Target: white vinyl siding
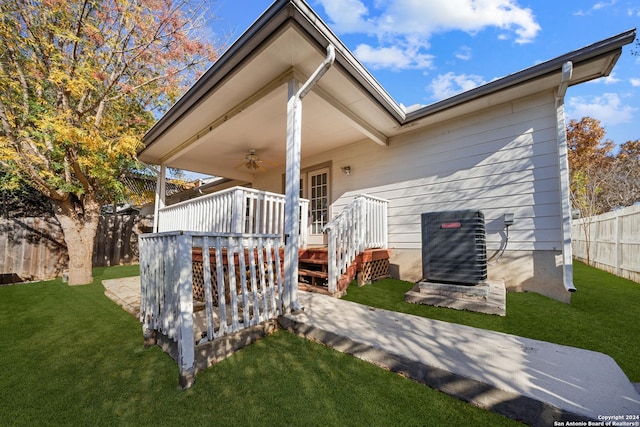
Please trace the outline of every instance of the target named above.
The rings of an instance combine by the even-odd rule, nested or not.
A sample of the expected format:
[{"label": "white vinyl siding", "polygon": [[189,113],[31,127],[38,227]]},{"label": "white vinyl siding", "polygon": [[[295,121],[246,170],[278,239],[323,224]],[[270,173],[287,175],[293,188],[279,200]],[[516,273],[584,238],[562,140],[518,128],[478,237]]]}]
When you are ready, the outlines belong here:
[{"label": "white vinyl siding", "polygon": [[[562,238],[554,102],[550,94],[531,98],[519,103],[499,106],[482,113],[432,127],[424,131],[393,139],[389,147],[377,149],[370,143],[350,147],[357,153],[349,153],[353,173],[341,180],[351,188],[334,205],[333,212],[339,212],[340,208],[354,193],[363,192],[389,200],[389,246],[400,249],[417,249],[421,248],[420,214],[424,212],[463,209],[478,209],[484,212],[487,225],[489,249],[497,250],[504,238],[503,215],[507,212],[515,213],[515,223],[510,229],[509,250],[560,250]],[[340,154],[336,153],[333,158],[340,159]]]},{"label": "white vinyl siding", "polygon": [[[331,212],[335,216],[356,194],[364,193],[389,200],[389,247],[400,249],[419,249],[421,245],[420,216],[422,212],[464,209],[478,209],[483,211],[487,225],[488,249],[497,250],[504,238],[503,215],[507,212],[514,213],[515,221],[509,232],[509,250],[561,250],[562,238],[555,108],[553,94],[549,92],[515,102],[489,108],[481,112],[391,139],[389,147],[381,147],[370,141],[365,141],[303,160],[303,167],[331,160],[333,181],[331,191],[333,196]],[[351,166],[351,174],[347,176],[340,171],[343,166]]]}]

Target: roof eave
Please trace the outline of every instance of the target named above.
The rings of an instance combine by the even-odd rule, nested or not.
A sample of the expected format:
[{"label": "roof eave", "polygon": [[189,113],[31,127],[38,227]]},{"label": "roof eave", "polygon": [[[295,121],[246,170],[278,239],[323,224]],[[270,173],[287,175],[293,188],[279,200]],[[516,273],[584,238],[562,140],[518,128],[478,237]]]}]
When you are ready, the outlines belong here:
[{"label": "roof eave", "polygon": [[400,123],[405,119],[404,111],[355,57],[312,9],[302,0],[280,0],[272,4],[220,57],[207,71],[154,125],[143,137],[144,147],[139,151],[139,155],[164,134],[172,125],[180,120],[201,102],[209,93],[252,55],[252,53],[289,22],[304,30],[311,40],[315,42],[323,52],[329,44],[333,44],[336,50],[336,63],[375,101]]}]

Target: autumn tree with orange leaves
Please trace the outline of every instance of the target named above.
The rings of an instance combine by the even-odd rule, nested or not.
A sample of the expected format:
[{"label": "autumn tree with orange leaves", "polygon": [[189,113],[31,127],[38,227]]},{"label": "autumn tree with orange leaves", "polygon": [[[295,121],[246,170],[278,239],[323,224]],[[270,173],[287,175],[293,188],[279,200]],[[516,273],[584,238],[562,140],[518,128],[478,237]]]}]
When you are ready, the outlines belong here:
[{"label": "autumn tree with orange leaves", "polygon": [[586,263],[590,264],[590,218],[609,211],[631,205],[640,201],[640,140],[628,141],[619,146],[616,154],[614,141],[605,140],[605,130],[599,121],[590,117],[584,117],[579,121],[571,120],[567,127],[568,156],[569,162],[571,199],[573,208],[579,210],[582,217],[588,218],[581,222],[584,232],[586,248]]},{"label": "autumn tree with orange leaves", "polygon": [[122,197],[125,190],[119,179],[123,171],[135,165],[135,155],[144,133],[154,121],[154,115],[163,111],[216,59],[218,50],[206,40],[206,2],[158,0],[3,0],[0,4],[0,164],[6,177],[1,184],[8,189],[23,181],[50,200],[63,232],[69,255],[69,284],[84,284],[92,282],[92,250],[102,205]]},{"label": "autumn tree with orange leaves", "polygon": [[612,152],[615,146],[613,141],[605,140],[605,130],[601,125],[600,121],[589,117],[584,117],[579,121],[571,120],[567,127],[568,156],[571,181],[570,180],[571,195],[573,207],[580,210],[582,216],[593,216],[609,210],[603,203],[603,195],[614,175],[612,167],[614,162]]},{"label": "autumn tree with orange leaves", "polygon": [[640,201],[640,140],[628,141],[619,146],[616,153],[616,144],[610,140],[605,140],[605,130],[599,121],[590,117],[584,117],[579,121],[571,120],[567,127],[568,155],[571,178],[571,195],[574,208],[580,209],[582,216],[592,216],[630,205]]}]

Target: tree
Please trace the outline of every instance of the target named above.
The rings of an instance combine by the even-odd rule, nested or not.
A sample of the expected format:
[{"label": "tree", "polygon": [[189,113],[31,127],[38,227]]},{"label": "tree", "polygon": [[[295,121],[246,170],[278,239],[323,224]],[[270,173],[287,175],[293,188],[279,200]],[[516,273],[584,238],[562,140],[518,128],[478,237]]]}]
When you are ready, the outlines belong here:
[{"label": "tree", "polygon": [[611,208],[607,199],[607,191],[615,177],[615,159],[612,154],[615,145],[613,141],[604,139],[605,131],[598,120],[588,117],[584,117],[579,121],[571,120],[567,127],[568,156],[570,173],[570,184],[572,203],[574,208],[580,209],[582,216],[593,216],[610,210]]},{"label": "tree", "polygon": [[617,169],[618,176],[616,180],[616,184],[612,192],[615,196],[615,201],[618,207],[630,206],[636,203],[640,202],[640,140],[628,141],[621,145],[618,154],[616,155]]},{"label": "tree", "polygon": [[581,223],[585,238],[586,263],[590,266],[590,252],[591,240],[590,235],[591,223],[588,219],[610,209],[606,205],[606,190],[615,176],[614,165],[614,160],[611,154],[615,144],[611,141],[604,139],[605,131],[598,120],[588,117],[584,117],[579,121],[571,120],[567,126],[567,133],[568,155],[570,174],[570,195],[573,208],[579,210],[584,219]]},{"label": "tree", "polygon": [[569,161],[571,198],[573,207],[580,210],[581,215],[584,219],[581,223],[584,232],[587,258],[586,263],[590,264],[590,218],[609,211],[631,205],[640,200],[640,140],[628,141],[620,146],[617,154],[613,154],[615,145],[612,141],[604,139],[605,131],[598,120],[588,117],[584,117],[579,121],[571,120],[567,127],[568,155]]},{"label": "tree", "polygon": [[69,253],[69,284],[83,284],[92,282],[91,257],[101,206],[120,198],[125,190],[119,179],[125,169],[132,167],[143,135],[153,121],[155,111],[164,109],[175,101],[183,89],[216,58],[217,52],[211,43],[201,41],[205,29],[205,2],[153,0],[4,0],[0,4],[0,166],[14,181],[23,180],[51,201],[54,213],[62,228]]}]

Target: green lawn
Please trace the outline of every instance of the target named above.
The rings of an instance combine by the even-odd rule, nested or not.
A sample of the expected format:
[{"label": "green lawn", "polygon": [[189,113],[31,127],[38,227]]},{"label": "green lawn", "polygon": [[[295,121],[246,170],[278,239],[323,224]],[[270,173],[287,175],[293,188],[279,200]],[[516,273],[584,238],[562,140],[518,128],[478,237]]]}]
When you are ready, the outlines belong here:
[{"label": "green lawn", "polygon": [[635,283],[587,266],[578,262],[574,262],[574,282],[578,291],[572,295],[572,304],[564,304],[534,293],[508,293],[506,302],[507,316],[502,317],[443,308],[404,303],[404,295],[414,284],[395,280],[384,280],[362,287],[350,286],[344,299],[375,307],[461,324],[602,352],[613,357],[632,382],[640,382],[640,346],[638,342],[640,335],[640,284]]},{"label": "green lawn", "polygon": [[426,425],[521,425],[511,420],[464,403],[412,381],[349,356],[281,331],[237,353],[228,359],[198,374],[195,386],[187,391],[179,391],[177,365],[157,347],[144,350],[141,327],[138,321],[104,296],[101,279],[139,274],[136,266],[95,269],[95,284],[70,288],[59,280],[0,287],[0,426],[175,425],[197,426],[202,425],[341,425],[419,426]]}]

